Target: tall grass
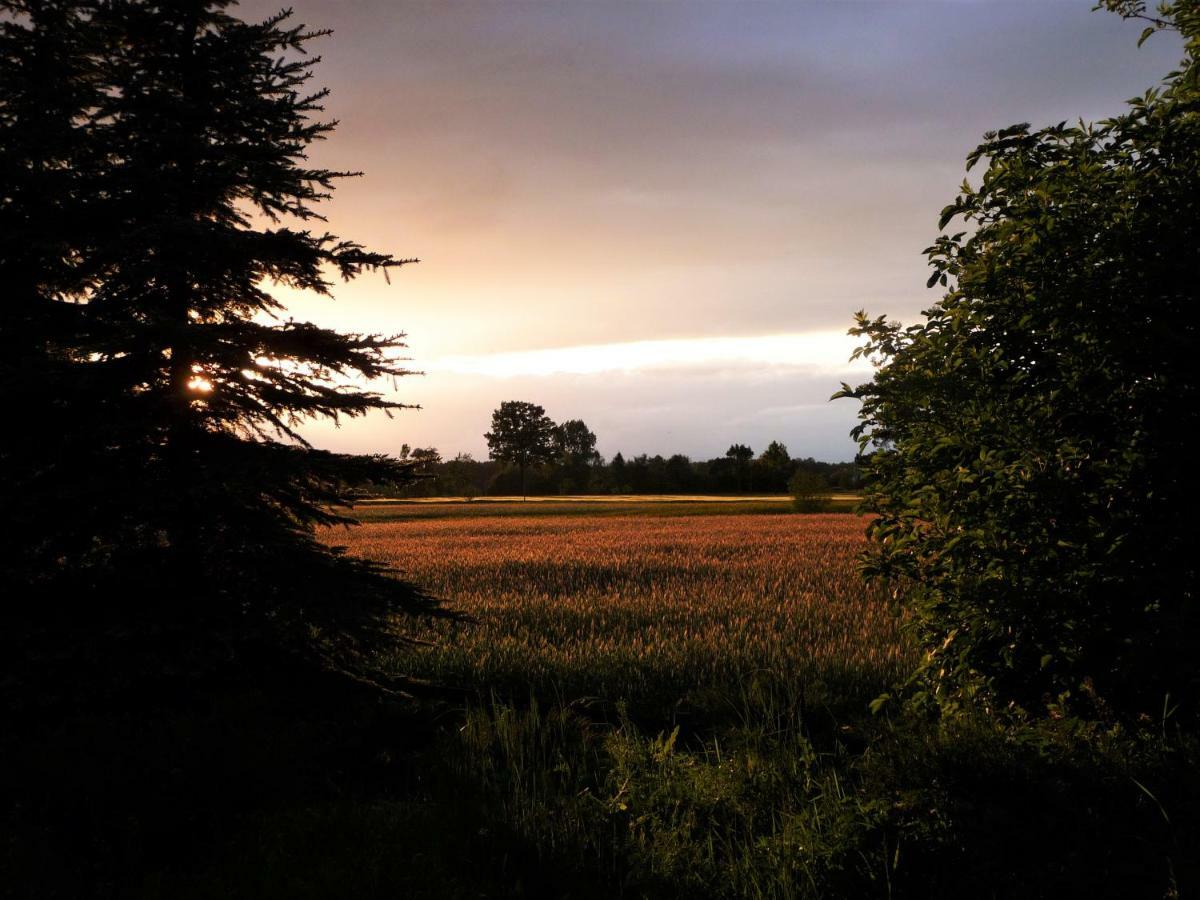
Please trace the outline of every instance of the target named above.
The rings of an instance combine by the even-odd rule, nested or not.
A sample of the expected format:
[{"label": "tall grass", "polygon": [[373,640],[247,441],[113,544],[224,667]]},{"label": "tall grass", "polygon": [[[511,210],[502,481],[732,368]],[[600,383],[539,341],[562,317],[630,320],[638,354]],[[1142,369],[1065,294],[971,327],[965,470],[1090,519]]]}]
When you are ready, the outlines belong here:
[{"label": "tall grass", "polygon": [[850,516],[656,514],[651,507],[622,515],[525,516],[511,508],[457,515],[429,506],[349,534],[353,550],[393,563],[475,619],[472,624],[423,623],[412,630],[431,645],[395,649],[380,664],[462,688],[457,705],[416,706],[417,718],[380,718],[363,746],[385,791],[354,764],[326,799],[311,794],[243,821],[209,863],[167,872],[144,896],[714,898],[924,897],[1190,897],[1200,880],[1200,753],[1165,717],[1139,736],[1068,720],[1007,727],[984,716],[934,721],[896,711],[897,719],[868,716],[865,702],[912,663],[885,597],[864,587],[853,571],[863,523]]},{"label": "tall grass", "polygon": [[507,509],[488,514],[424,516],[423,511],[369,524],[348,534],[349,550],[393,565],[470,618],[464,623],[431,620],[408,629],[427,645],[398,647],[382,664],[393,670],[464,688],[468,699],[437,753],[462,803],[472,806],[499,857],[529,854],[541,872],[590,872],[603,891],[632,896],[808,896],[844,878],[861,885],[887,876],[886,852],[875,824],[879,810],[847,790],[835,759],[862,737],[840,717],[861,720],[867,702],[911,665],[911,653],[885,596],[865,585],[854,571],[865,523],[847,515],[685,515],[638,510],[627,515],[522,515]]}]

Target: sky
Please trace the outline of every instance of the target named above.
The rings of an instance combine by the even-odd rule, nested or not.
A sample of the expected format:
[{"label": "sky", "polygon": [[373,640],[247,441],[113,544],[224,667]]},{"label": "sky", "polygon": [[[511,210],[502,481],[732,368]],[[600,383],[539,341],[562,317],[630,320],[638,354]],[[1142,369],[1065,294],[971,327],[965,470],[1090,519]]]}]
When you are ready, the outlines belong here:
[{"label": "sky", "polygon": [[[335,31],[319,43],[315,84],[331,88],[326,114],[340,125],[311,155],[317,164],[366,174],[343,182],[324,210],[334,233],[421,263],[336,286],[335,300],[279,291],[293,317],[346,331],[407,334],[409,366],[424,373],[373,386],[389,397],[423,408],[304,428],[314,445],[342,451],[396,453],[404,443],[484,458],[491,411],[506,399],[539,403],[555,421],[581,418],[597,433],[600,453],[719,456],[735,441],[761,451],[771,439],[784,441],[793,456],[838,461],[853,457],[854,401],[828,399],[841,383],[866,381],[871,370],[847,361],[855,341],[845,334],[859,308],[912,323],[933,302],[922,250],[934,241],[939,211],[955,197],[967,155],[986,131],[1025,121],[1035,125],[1108,116],[1161,79],[1182,57],[1177,38],[1159,34],[1138,50],[1139,25],[1090,9],[1094,0],[800,0],[504,2],[500,0],[294,0],[297,21]],[[278,10],[278,1],[242,0],[239,15],[254,20]]]}]

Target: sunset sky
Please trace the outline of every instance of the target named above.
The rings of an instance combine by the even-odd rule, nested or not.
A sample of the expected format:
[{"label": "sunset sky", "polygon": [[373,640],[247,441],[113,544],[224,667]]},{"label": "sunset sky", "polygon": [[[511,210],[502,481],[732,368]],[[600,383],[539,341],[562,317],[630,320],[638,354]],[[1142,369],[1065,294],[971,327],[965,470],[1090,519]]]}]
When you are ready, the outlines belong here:
[{"label": "sunset sky", "polygon": [[[850,401],[827,402],[840,381],[866,378],[845,362],[854,342],[844,334],[857,308],[911,320],[937,297],[926,289],[922,249],[933,241],[939,211],[956,194],[966,156],[985,131],[1024,120],[1039,124],[1115,114],[1125,99],[1154,85],[1181,57],[1177,38],[1160,34],[1137,50],[1138,25],[1090,9],[1093,0],[830,0],[826,2],[398,2],[390,0],[294,0],[297,20],[336,32],[321,42],[316,82],[332,89],[327,112],[342,124],[313,157],[318,164],[365,171],[365,178],[344,182],[326,210],[332,231],[377,249],[422,259],[420,265],[338,286],[336,301],[286,295],[292,315],[344,330],[408,333],[412,365],[427,374],[400,380],[393,395],[424,409],[305,430],[316,445],[341,450],[395,452],[404,443],[484,456],[490,413],[503,399],[539,402],[554,419],[583,418],[598,435],[600,452],[720,455],[734,441],[760,450],[772,439],[784,440],[793,455],[848,460],[856,409]],[[241,16],[260,19],[280,4],[255,0],[240,4]]]}]

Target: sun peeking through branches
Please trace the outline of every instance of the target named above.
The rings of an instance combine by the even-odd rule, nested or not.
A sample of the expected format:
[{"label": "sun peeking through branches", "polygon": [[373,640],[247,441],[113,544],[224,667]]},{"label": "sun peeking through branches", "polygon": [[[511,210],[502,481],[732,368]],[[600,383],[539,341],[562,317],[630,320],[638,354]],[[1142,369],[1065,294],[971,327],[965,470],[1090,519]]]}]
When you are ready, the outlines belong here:
[{"label": "sun peeking through branches", "polygon": [[[241,645],[267,638],[325,653],[345,635],[387,631],[392,610],[428,607],[427,601],[371,565],[349,560],[312,539],[312,527],[349,521],[338,509],[353,501],[357,483],[407,479],[409,465],[387,456],[352,457],[315,450],[298,433],[303,422],[402,409],[406,405],[364,387],[377,379],[404,376],[404,335],[346,334],[288,318],[275,288],[332,295],[334,282],[414,263],[312,227],[325,221],[318,208],[341,179],[361,175],[310,164],[307,149],[337,124],[322,118],[327,91],[309,86],[318,57],[308,55],[309,43],[329,33],[294,24],[288,10],[254,24],[229,15],[230,0],[196,0],[167,4],[88,1],[19,5],[0,37],[0,74],[7,98],[0,115],[5,171],[17,173],[0,225],[54,251],[1,262],[0,278],[14,292],[4,325],[21,331],[21,346],[41,348],[5,364],[5,382],[21,386],[33,425],[4,454],[16,488],[9,505],[20,517],[15,569],[129,583],[124,572],[138,571],[141,595],[119,605],[122,617],[141,607],[137,621]],[[44,521],[44,509],[85,495],[87,509],[68,523]]]}]

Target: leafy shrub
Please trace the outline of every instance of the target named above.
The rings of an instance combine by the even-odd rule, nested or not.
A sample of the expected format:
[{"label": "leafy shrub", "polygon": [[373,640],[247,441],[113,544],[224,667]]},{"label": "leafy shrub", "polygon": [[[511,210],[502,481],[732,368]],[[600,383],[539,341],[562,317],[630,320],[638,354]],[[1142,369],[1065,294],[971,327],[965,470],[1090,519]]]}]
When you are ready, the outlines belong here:
[{"label": "leafy shrub", "polygon": [[827,480],[820,474],[803,470],[797,470],[788,481],[788,490],[792,497],[794,508],[799,512],[820,512],[825,510],[829,507],[830,491]]},{"label": "leafy shrub", "polygon": [[1164,26],[1183,31],[1188,57],[1162,88],[1132,101],[1127,114],[1095,125],[1056,125],[1036,132],[1022,124],[989,134],[967,163],[988,162],[977,188],[965,182],[959,198],[942,212],[941,228],[960,216],[971,230],[940,236],[927,252],[933,271],[928,283],[949,289],[921,323],[908,328],[860,312],[855,333],[867,339],[859,352],[880,362],[873,381],[839,393],[862,401],[857,435],[866,458],[867,506],[876,516],[868,572],[901,587],[926,654],[914,697],[933,698],[943,710],[981,700],[991,708],[1062,709],[1135,721],[1181,701],[1194,712],[1200,685],[1193,655],[1200,626],[1195,594],[1197,568],[1192,535],[1197,495],[1190,437],[1198,427],[1194,276],[1200,269],[1200,16],[1193,0],[1163,6]]}]

